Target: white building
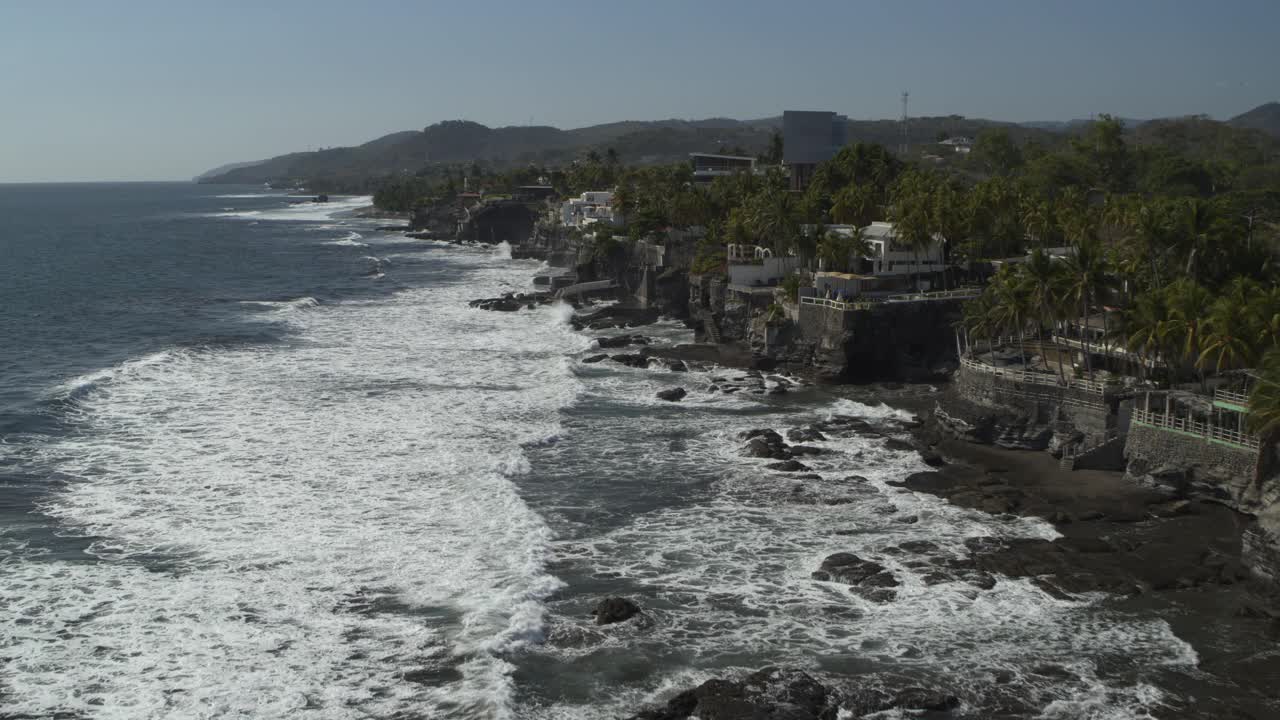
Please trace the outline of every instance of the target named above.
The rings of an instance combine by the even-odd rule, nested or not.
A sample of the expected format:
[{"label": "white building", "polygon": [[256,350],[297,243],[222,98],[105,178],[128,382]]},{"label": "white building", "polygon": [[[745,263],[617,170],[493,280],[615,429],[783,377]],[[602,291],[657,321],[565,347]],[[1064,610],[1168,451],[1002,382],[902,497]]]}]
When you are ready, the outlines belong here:
[{"label": "white building", "polygon": [[799,257],[785,256],[775,257],[771,249],[753,245],[739,244],[728,244],[727,249],[727,269],[730,287],[758,287],[775,285],[800,267]]},{"label": "white building", "polygon": [[584,228],[591,224],[601,221],[614,225],[619,225],[621,219],[613,207],[613,191],[590,191],[582,193],[578,198],[572,198],[561,205],[561,222],[565,227]]},{"label": "white building", "polygon": [[956,153],[967,154],[972,151],[973,139],[966,137],[960,136],[945,139],[939,142],[939,145],[951,147]]},{"label": "white building", "polygon": [[[935,235],[928,247],[917,252],[899,241],[894,233],[894,225],[888,222],[874,222],[861,231],[872,251],[853,264],[860,274],[881,277],[907,276],[944,271],[943,243],[940,236]],[[849,225],[830,225],[825,230],[849,237],[857,229]]]}]

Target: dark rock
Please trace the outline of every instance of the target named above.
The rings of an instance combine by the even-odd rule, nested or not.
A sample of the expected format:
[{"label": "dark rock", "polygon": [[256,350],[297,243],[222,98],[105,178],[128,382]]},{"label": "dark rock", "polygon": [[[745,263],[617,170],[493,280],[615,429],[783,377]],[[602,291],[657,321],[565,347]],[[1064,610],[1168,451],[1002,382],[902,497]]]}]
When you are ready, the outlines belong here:
[{"label": "dark rock", "polygon": [[496,311],[511,312],[520,310],[523,304],[510,295],[497,298],[479,299],[470,301],[469,306],[475,308],[491,311]]},{"label": "dark rock", "polygon": [[816,447],[803,445],[794,445],[790,447],[790,452],[794,455],[817,455],[824,454],[828,451],[826,449]]},{"label": "dark rock", "polygon": [[766,394],[771,395],[776,395],[787,394],[788,390],[786,386],[780,385],[776,385],[769,389]]},{"label": "dark rock", "polygon": [[793,442],[825,441],[826,437],[823,433],[813,426],[809,426],[804,428],[793,428],[788,431],[787,435],[787,439]]},{"label": "dark rock", "polygon": [[600,354],[598,355],[594,355],[583,359],[582,362],[590,364],[599,362],[608,358],[608,356],[604,354]]},{"label": "dark rock", "polygon": [[634,344],[644,345],[649,343],[648,338],[640,335],[621,335],[614,337],[600,337],[595,340],[601,349],[611,349],[625,347]]},{"label": "dark rock", "polygon": [[925,540],[918,540],[901,543],[898,547],[906,551],[916,554],[935,552],[939,549],[935,543]]},{"label": "dark rock", "polygon": [[659,399],[672,402],[677,402],[686,396],[686,391],[680,387],[674,388],[657,392],[656,395]]},{"label": "dark rock", "polygon": [[897,522],[905,524],[913,524],[918,523],[919,519],[917,515],[909,515],[900,517],[893,519]]},{"label": "dark rock", "polygon": [[939,454],[933,451],[929,451],[921,451],[921,457],[924,463],[931,467],[942,467],[947,464],[946,460]]},{"label": "dark rock", "polygon": [[797,460],[787,460],[780,462],[768,464],[764,468],[771,470],[782,472],[798,472],[812,469]]},{"label": "dark rock", "polygon": [[791,458],[791,452],[779,434],[771,429],[753,429],[740,434],[741,438],[748,440],[742,451],[743,455],[750,457],[769,458],[780,460],[786,460]]},{"label": "dark rock", "polygon": [[900,583],[881,565],[875,562],[865,560],[851,553],[836,553],[825,558],[820,567],[813,575],[814,579],[835,581],[853,585],[867,584],[873,587],[893,587]]},{"label": "dark rock", "polygon": [[625,621],[635,616],[641,612],[641,608],[635,603],[625,598],[611,597],[600,601],[592,613],[595,617],[596,625],[605,625]]},{"label": "dark rock", "polygon": [[646,368],[650,362],[644,354],[616,354],[609,356],[611,360],[630,367],[641,368]]},{"label": "dark rock", "polygon": [[896,438],[888,438],[884,443],[884,447],[887,449],[897,451],[910,451],[915,449],[914,446],[910,442]]},{"label": "dark rock", "polygon": [[893,706],[905,709],[944,712],[959,707],[960,701],[956,696],[941,692],[922,688],[908,688],[898,692],[893,701]]},{"label": "dark rock", "polygon": [[688,372],[688,367],[684,361],[676,359],[678,360],[662,360],[663,364],[667,367],[667,369],[673,372]]},{"label": "dark rock", "polygon": [[644,711],[629,720],[684,720],[694,715],[701,720],[829,720],[836,717],[838,698],[823,685],[802,671],[769,667],[737,680],[715,679],[706,682],[694,689],[678,694],[663,707]]}]

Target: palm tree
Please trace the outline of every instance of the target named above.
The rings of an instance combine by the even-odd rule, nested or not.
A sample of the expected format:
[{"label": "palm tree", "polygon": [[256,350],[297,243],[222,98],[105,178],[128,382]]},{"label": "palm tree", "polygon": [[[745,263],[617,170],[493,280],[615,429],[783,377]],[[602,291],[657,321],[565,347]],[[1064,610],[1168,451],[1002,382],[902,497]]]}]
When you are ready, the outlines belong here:
[{"label": "palm tree", "polygon": [[[980,295],[964,303],[962,310],[963,316],[961,321],[966,331],[967,338],[971,335],[987,338],[988,352],[994,348],[993,336],[999,331],[999,323],[996,312],[993,294],[989,288]],[[972,342],[968,342],[969,347],[972,355]]]},{"label": "palm tree", "polygon": [[872,185],[850,183],[835,194],[831,208],[832,219],[839,223],[848,224],[861,228],[870,224],[875,218],[879,210],[879,204],[875,189]]},{"label": "palm tree", "polygon": [[[1079,305],[1081,313],[1081,336],[1087,374],[1092,378],[1093,374],[1089,348],[1089,315],[1090,303],[1098,291],[1106,285],[1108,281],[1105,259],[1101,246],[1086,229],[1080,229],[1073,252],[1068,258],[1065,273],[1068,280],[1064,285],[1067,297]],[[1106,320],[1104,312],[1104,336],[1106,332]]]},{"label": "palm tree", "polygon": [[1262,358],[1249,398],[1249,411],[1247,417],[1249,429],[1268,441],[1280,431],[1280,348],[1271,348]]},{"label": "palm tree", "polygon": [[[1190,278],[1183,278],[1164,289],[1170,317],[1164,332],[1171,351],[1170,355],[1171,385],[1177,374],[1176,368],[1180,368],[1188,357],[1196,359],[1201,352],[1204,316],[1209,307],[1211,299],[1209,292]],[[1203,373],[1201,379],[1203,384]]]},{"label": "palm tree", "polygon": [[846,235],[833,231],[825,233],[817,248],[818,254],[828,269],[845,272],[850,271],[851,258],[862,258],[868,256],[874,250],[863,234],[861,230],[856,230],[850,235]]},{"label": "palm tree", "polygon": [[1168,349],[1170,322],[1169,308],[1163,292],[1150,292],[1139,296],[1136,302],[1124,311],[1120,330],[1122,345],[1139,356],[1142,374],[1146,376],[1148,364],[1154,367],[1158,362],[1171,362],[1172,354]]},{"label": "palm tree", "polygon": [[1177,235],[1186,255],[1185,276],[1196,277],[1194,271],[1197,255],[1208,248],[1208,233],[1212,223],[1211,209],[1208,203],[1196,198],[1190,198],[1182,202],[1179,213]]},{"label": "palm tree", "polygon": [[[1036,320],[1037,333],[1042,345],[1042,357],[1047,372],[1048,368],[1047,353],[1043,352],[1044,338],[1042,330],[1046,326],[1052,327],[1059,314],[1057,298],[1062,295],[1065,278],[1062,266],[1054,260],[1041,248],[1035,248],[1025,264],[1021,266],[1023,280],[1027,284],[1033,305],[1033,316]],[[1058,368],[1060,374],[1065,382],[1065,375],[1059,354]]]},{"label": "palm tree", "polygon": [[1026,359],[1025,345],[1023,337],[1027,319],[1033,312],[1033,299],[1027,285],[1018,274],[1007,269],[1010,266],[1005,266],[989,287],[993,292],[994,305],[992,309],[999,321],[1001,327],[1017,331],[1021,364],[1025,365]]},{"label": "palm tree", "polygon": [[1247,278],[1236,277],[1227,287],[1225,291],[1213,305],[1206,324],[1206,331],[1200,341],[1200,353],[1197,359],[1197,367],[1202,370],[1211,365],[1215,372],[1252,365],[1258,358],[1258,331],[1255,325],[1255,315],[1250,311],[1258,288]]}]

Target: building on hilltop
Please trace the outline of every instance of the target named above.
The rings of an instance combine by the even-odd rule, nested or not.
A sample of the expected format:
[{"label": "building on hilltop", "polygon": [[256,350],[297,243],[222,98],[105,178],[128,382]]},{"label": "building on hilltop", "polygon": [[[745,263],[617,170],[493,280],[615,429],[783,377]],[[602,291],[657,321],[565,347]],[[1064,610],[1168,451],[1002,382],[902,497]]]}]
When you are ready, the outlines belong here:
[{"label": "building on hilltop", "polygon": [[754,173],[756,168],[756,159],[752,157],[705,153],[690,153],[690,159],[693,171],[694,182],[700,184],[709,184],[719,177],[728,176],[738,172]]},{"label": "building on hilltop", "polygon": [[831,159],[846,144],[848,117],[828,111],[783,111],[783,162],[790,174],[790,190],[798,192],[806,189],[818,164]]}]

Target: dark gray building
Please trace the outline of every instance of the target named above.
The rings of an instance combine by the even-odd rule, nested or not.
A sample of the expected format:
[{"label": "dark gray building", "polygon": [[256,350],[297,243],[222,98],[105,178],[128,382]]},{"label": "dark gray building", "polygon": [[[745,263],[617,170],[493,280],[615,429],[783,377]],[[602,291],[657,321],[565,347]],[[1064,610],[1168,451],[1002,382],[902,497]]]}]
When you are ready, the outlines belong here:
[{"label": "dark gray building", "polygon": [[790,186],[792,191],[803,191],[807,186],[817,165],[833,157],[847,142],[847,117],[828,111],[783,111],[784,161],[790,172]]}]

